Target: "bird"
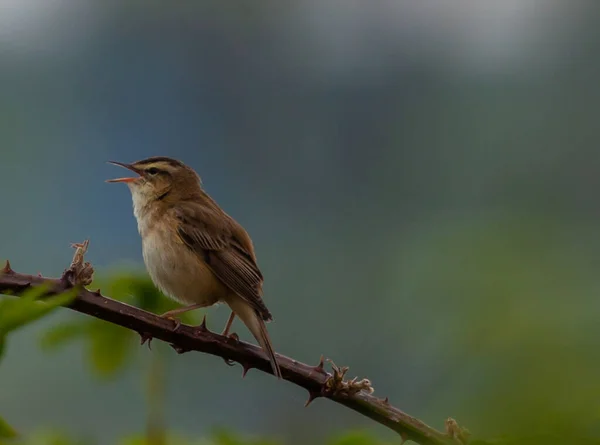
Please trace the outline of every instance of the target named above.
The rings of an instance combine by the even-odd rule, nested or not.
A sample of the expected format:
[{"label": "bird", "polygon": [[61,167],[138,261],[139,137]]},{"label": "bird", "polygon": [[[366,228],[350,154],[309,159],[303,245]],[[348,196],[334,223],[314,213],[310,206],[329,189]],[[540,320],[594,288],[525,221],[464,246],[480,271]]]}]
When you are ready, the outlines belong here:
[{"label": "bird", "polygon": [[281,372],[266,325],[273,317],[263,300],[263,286],[264,278],[258,265],[253,242],[245,229],[222,209],[204,189],[201,177],[194,169],[176,159],[160,156],[154,156],[128,164],[115,161],[108,162],[134,172],[136,176],[110,179],[105,182],[126,184],[131,192],[133,211],[142,243],[142,256],[152,282],[163,294],[183,305],[159,316],[176,321],[175,330],[181,325],[174,316],[196,309],[209,307],[219,303],[226,303],[232,311],[221,335],[227,336],[235,317],[239,317],[267,355],[274,375],[281,379]]}]

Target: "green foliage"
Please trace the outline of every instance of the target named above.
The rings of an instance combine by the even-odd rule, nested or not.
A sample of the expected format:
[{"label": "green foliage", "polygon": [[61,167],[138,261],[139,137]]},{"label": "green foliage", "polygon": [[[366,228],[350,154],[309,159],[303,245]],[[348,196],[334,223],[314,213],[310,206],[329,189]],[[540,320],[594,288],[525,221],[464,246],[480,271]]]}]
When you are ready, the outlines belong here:
[{"label": "green foliage", "polygon": [[376,440],[375,438],[365,432],[359,431],[353,431],[343,435],[339,437],[334,438],[329,441],[327,445],[384,445],[384,443]]},{"label": "green foliage", "polygon": [[63,306],[72,302],[76,295],[76,290],[71,290],[62,294],[44,298],[43,301],[38,300],[47,293],[48,288],[43,286],[37,286],[28,290],[19,298],[4,299],[0,301],[0,312],[2,316],[0,319],[0,338],[4,338],[8,333],[41,318],[54,310],[58,307]]},{"label": "green foliage", "polygon": [[79,439],[74,438],[64,432],[52,430],[41,430],[26,436],[6,442],[6,444],[0,441],[0,445],[94,445],[94,442],[89,440]]},{"label": "green foliage", "polygon": [[[168,434],[163,444],[174,445],[283,445],[279,442],[263,438],[245,438],[230,432],[219,430],[205,438],[196,438],[194,439],[175,434]],[[159,442],[152,438],[149,438],[143,435],[131,435],[118,442],[118,445],[158,445]],[[354,445],[349,443],[344,445]],[[357,443],[356,445],[361,445]]]},{"label": "green foliage", "polygon": [[0,440],[5,439],[10,439],[16,437],[17,433],[16,432],[5,420],[0,417]]},{"label": "green foliage", "polygon": [[567,438],[563,436],[548,434],[543,434],[541,435],[530,435],[519,437],[504,437],[492,440],[474,440],[469,442],[469,445],[562,445],[567,443],[570,445],[600,445],[600,440],[587,438],[579,436],[569,437]]},{"label": "green foliage", "polygon": [[[52,312],[58,307],[63,306],[72,302],[76,295],[76,291],[70,291],[57,295],[45,298],[39,302],[40,298],[46,294],[48,287],[40,286],[28,290],[19,298],[13,298],[0,300],[0,359],[2,358],[6,345],[6,339],[9,333],[37,320]],[[0,440],[12,438],[16,436],[16,431],[4,420],[0,417]]]},{"label": "green foliage", "polygon": [[64,322],[51,327],[45,333],[41,339],[40,344],[43,350],[51,351],[60,347],[87,334],[89,326],[85,321],[77,320],[76,321]]},{"label": "green foliage", "polygon": [[281,443],[276,441],[263,438],[253,439],[244,438],[231,432],[223,430],[216,430],[212,435],[210,445],[278,445]]},{"label": "green foliage", "polygon": [[[279,442],[262,438],[244,438],[238,435],[223,431],[218,431],[206,437],[192,438],[170,432],[167,433],[164,439],[154,438],[149,438],[143,434],[134,434],[128,435],[116,441],[116,445],[283,445]],[[11,441],[9,445],[92,445],[93,442],[80,439],[76,439],[65,434],[53,431],[41,431],[27,437],[19,439],[18,441]],[[362,445],[361,442],[354,443],[345,441],[344,445]]]},{"label": "green foliage", "polygon": [[164,442],[159,442],[153,439],[148,439],[146,436],[139,434],[128,436],[118,441],[117,445],[181,445],[214,445],[210,440],[201,439],[191,440],[179,435],[173,434],[168,434]]},{"label": "green foliage", "polygon": [[[261,437],[247,437],[222,429],[218,429],[206,438],[194,439],[187,438],[175,435],[168,435],[166,442],[170,445],[283,445],[283,442],[272,439]],[[359,431],[354,431],[335,437],[323,443],[323,445],[386,445],[389,443],[379,441],[372,436],[365,432]],[[124,438],[118,445],[155,445],[152,441],[141,435],[137,435]]]},{"label": "green foliage", "polygon": [[53,326],[44,332],[40,340],[40,344],[43,350],[50,352],[76,340],[80,340],[84,342],[86,355],[93,371],[101,378],[107,378],[114,377],[120,370],[124,368],[133,351],[135,340],[133,333],[128,330],[116,325],[92,318],[67,322]]},{"label": "green foliage", "polygon": [[[261,437],[248,437],[225,430],[220,429],[215,431],[206,438],[198,438],[194,439],[188,438],[174,434],[168,434],[165,443],[169,445],[284,445],[283,442],[272,439]],[[396,442],[382,442],[365,432],[359,431],[354,431],[335,437],[324,442],[319,442],[323,445],[391,445]],[[125,438],[118,442],[119,445],[156,445],[156,442],[154,442],[143,435],[133,435]]]},{"label": "green foliage", "polygon": [[113,376],[120,370],[124,368],[134,353],[133,347],[139,347],[139,344],[135,344],[135,337],[128,331],[122,327],[96,320],[90,320],[87,354],[93,367],[99,376],[107,378]]},{"label": "green foliage", "polygon": [[[47,351],[52,351],[76,340],[83,342],[86,356],[95,375],[103,379],[114,378],[129,365],[140,350],[139,343],[139,335],[132,331],[101,320],[88,317],[83,320],[69,321],[52,327],[44,332],[40,340],[41,347]],[[110,298],[129,304],[144,310],[159,314],[178,307],[177,303],[167,298],[157,289],[146,275],[134,273],[122,273],[96,283],[95,281],[94,286],[100,286]],[[197,315],[193,313],[186,313],[179,317],[184,324],[192,324],[197,323]]]}]

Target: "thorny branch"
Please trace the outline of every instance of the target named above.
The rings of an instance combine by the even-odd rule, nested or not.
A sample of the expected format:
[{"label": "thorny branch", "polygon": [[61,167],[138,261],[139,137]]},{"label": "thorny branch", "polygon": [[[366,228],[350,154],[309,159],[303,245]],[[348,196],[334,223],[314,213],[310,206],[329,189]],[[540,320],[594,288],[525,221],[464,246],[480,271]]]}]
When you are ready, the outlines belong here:
[{"label": "thorny branch", "polygon": [[[242,365],[244,377],[248,370],[254,368],[267,373],[272,373],[268,359],[260,348],[233,338],[221,336],[208,330],[205,318],[199,327],[183,325],[175,330],[173,321],[101,295],[100,290],[92,292],[83,287],[92,283],[93,269],[90,263],[83,260],[89,245],[87,240],[82,243],[72,245],[76,250],[71,264],[59,280],[14,272],[8,261],[0,273],[0,293],[18,295],[27,289],[44,284],[49,285],[48,295],[57,294],[74,287],[79,287],[77,298],[67,306],[71,309],[126,328],[138,332],[142,338],[142,343],[153,338],[167,342],[179,353],[198,351],[223,358],[228,363],[236,362]],[[362,414],[400,434],[402,441],[411,440],[422,445],[466,444],[469,436],[468,430],[461,428],[454,419],[448,418],[445,423],[446,433],[438,431],[391,405],[387,397],[383,399],[373,396],[374,388],[368,379],[344,379],[349,367],[338,367],[330,359],[332,373],[325,371],[325,360],[322,355],[318,366],[308,365],[282,355],[276,354],[284,379],[306,389],[309,394],[306,406],[318,397],[327,398]]]}]

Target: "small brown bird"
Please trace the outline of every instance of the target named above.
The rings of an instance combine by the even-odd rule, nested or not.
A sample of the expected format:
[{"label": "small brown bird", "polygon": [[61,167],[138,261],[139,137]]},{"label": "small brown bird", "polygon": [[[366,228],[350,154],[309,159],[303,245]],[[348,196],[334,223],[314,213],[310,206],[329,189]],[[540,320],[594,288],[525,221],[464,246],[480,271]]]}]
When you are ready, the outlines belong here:
[{"label": "small brown bird", "polygon": [[217,203],[203,190],[200,177],[194,170],[177,160],[165,157],[152,157],[129,164],[111,161],[110,163],[124,167],[136,173],[137,177],[119,178],[106,181],[127,183],[132,195],[133,210],[142,240],[142,249],[145,265],[154,284],[165,294],[186,306],[164,313],[162,317],[173,319],[175,315],[196,309],[211,306],[219,302],[224,302],[233,310],[222,333],[226,336],[236,315],[242,320],[267,354],[275,375],[280,378],[281,374],[265,323],[273,319],[262,299],[263,276],[257,264],[253,244],[245,229],[221,209]]}]

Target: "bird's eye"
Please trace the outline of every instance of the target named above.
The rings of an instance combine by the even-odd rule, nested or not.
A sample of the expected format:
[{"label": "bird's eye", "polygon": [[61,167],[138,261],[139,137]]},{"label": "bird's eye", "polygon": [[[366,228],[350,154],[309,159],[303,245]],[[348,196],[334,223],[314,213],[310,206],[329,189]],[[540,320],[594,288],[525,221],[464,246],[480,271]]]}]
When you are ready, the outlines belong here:
[{"label": "bird's eye", "polygon": [[159,173],[159,169],[158,169],[154,167],[153,167],[149,169],[148,168],[147,173],[151,175],[157,175],[155,174]]}]

